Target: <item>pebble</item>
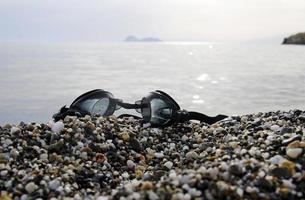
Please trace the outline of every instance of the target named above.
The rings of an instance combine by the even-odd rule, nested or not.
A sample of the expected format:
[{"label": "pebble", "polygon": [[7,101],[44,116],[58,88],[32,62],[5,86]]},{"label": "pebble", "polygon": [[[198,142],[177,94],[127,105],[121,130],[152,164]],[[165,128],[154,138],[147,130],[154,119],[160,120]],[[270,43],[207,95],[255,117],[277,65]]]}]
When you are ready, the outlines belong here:
[{"label": "pebble", "polygon": [[53,180],[48,183],[49,188],[52,190],[56,190],[60,185],[60,181],[56,179]]},{"label": "pebble", "polygon": [[295,135],[295,136],[289,138],[282,141],[283,146],[284,145],[289,145],[287,144],[294,142],[295,141],[299,141],[303,138],[299,135]]},{"label": "pebble", "polygon": [[194,151],[190,151],[186,154],[186,158],[189,159],[197,159],[199,157],[197,153]]},{"label": "pebble", "polygon": [[21,132],[20,128],[16,127],[12,127],[10,131],[10,133],[11,135],[20,133]]},{"label": "pebble", "polygon": [[131,160],[127,160],[127,164],[128,168],[133,169],[135,168],[136,164]]},{"label": "pebble", "polygon": [[164,166],[169,169],[171,169],[173,166],[173,162],[169,161],[168,161],[164,163]]},{"label": "pebble", "polygon": [[57,122],[53,124],[51,129],[54,133],[58,133],[64,129],[64,123],[60,121]]},{"label": "pebble", "polygon": [[163,158],[164,156],[164,154],[162,153],[156,153],[154,154],[156,158]]},{"label": "pebble", "polygon": [[302,148],[287,148],[286,151],[286,155],[290,157],[291,158],[295,159],[301,155],[303,151]]},{"label": "pebble", "polygon": [[106,196],[100,196],[95,199],[97,200],[106,200],[110,199]]},{"label": "pebble", "polygon": [[221,122],[211,125],[188,122],[181,124],[177,124],[164,128],[155,128],[142,126],[141,122],[132,118],[118,119],[114,116],[108,117],[94,117],[88,116],[84,118],[68,117],[62,122],[58,122],[59,129],[53,130],[57,123],[41,124],[36,123],[13,125],[6,125],[0,128],[0,173],[1,199],[5,195],[11,199],[44,199],[47,195],[48,199],[126,199],[176,199],[207,199],[211,200],[220,199],[301,199],[305,196],[304,173],[305,160],[303,154],[305,148],[304,121],[299,119],[300,114],[305,116],[305,111],[296,110],[287,112],[282,111],[250,114],[242,116],[233,116]]},{"label": "pebble", "polygon": [[25,190],[29,193],[31,193],[38,189],[38,187],[34,182],[30,182],[25,186]]},{"label": "pebble", "polygon": [[40,155],[40,160],[44,161],[48,161],[48,154],[45,153]]}]

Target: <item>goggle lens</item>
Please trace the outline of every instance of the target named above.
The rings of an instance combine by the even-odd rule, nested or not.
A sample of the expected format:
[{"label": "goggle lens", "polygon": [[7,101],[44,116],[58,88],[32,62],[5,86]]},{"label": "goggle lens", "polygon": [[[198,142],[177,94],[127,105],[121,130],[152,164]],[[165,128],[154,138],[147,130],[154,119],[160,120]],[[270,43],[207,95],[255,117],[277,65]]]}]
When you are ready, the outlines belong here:
[{"label": "goggle lens", "polygon": [[101,98],[103,99],[99,99],[93,106],[91,112],[92,115],[98,115],[102,116],[107,112],[110,102],[109,98]]},{"label": "goggle lens", "polygon": [[157,124],[162,125],[167,123],[171,119],[172,115],[172,109],[170,109],[167,103],[161,99],[157,98],[153,98],[155,99],[151,99],[150,103],[151,111],[150,120],[151,124]]}]

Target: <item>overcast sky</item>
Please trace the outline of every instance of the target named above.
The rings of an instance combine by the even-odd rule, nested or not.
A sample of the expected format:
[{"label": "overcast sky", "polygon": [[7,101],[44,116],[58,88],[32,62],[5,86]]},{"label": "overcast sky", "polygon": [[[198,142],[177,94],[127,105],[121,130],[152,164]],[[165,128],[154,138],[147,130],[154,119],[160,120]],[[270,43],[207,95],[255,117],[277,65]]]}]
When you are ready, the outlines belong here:
[{"label": "overcast sky", "polygon": [[298,32],[305,31],[305,0],[56,0],[0,0],[0,41],[17,41],[74,42],[116,41],[120,41],[128,35],[136,35],[140,37],[149,36],[159,37],[164,40],[173,41],[217,41],[221,42],[230,41],[244,41],[256,39],[277,37]]}]

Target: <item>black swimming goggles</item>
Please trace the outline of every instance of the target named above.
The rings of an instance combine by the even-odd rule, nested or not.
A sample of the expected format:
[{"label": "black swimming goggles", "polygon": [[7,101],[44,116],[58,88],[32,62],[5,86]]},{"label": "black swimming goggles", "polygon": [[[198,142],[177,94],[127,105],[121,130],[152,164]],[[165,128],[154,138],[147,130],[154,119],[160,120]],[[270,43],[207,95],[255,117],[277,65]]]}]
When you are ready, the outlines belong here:
[{"label": "black swimming goggles", "polygon": [[[134,109],[141,114],[144,123],[150,123],[154,127],[163,127],[168,126],[175,123],[182,123],[189,120],[199,120],[200,122],[204,122],[208,124],[212,124],[218,121],[222,120],[228,116],[223,115],[219,115],[212,117],[196,112],[189,112],[185,110],[181,110],[179,105],[169,95],[162,91],[158,90],[151,92],[145,97],[142,98],[142,100],[137,101],[133,104],[128,103],[124,103],[122,100],[114,98],[110,92],[105,91],[101,89],[97,89],[85,93],[80,96],[73,101],[69,108],[65,106],[61,108],[59,112],[53,115],[54,120],[57,121],[64,118],[68,115],[73,116],[77,116],[82,117],[86,115],[97,116],[108,116],[112,115],[115,111],[121,108],[130,109]],[[134,116],[132,115],[122,115],[118,117],[130,116]],[[133,117],[140,118],[135,116]]]}]

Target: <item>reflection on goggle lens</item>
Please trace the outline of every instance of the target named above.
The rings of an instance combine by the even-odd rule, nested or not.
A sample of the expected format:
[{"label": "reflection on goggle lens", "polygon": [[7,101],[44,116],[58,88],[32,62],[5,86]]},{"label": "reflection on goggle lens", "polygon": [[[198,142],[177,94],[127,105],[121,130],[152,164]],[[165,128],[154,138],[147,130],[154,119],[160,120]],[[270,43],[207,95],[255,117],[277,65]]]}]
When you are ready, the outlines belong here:
[{"label": "reflection on goggle lens", "polygon": [[152,124],[164,124],[168,122],[171,118],[172,114],[172,111],[164,101],[160,99],[155,98],[150,101],[151,108],[151,112],[150,121]]},{"label": "reflection on goggle lens", "polygon": [[103,98],[97,101],[96,100],[98,99],[95,99],[96,103],[95,102],[91,110],[91,115],[101,115],[101,116],[105,114],[109,106],[109,102],[110,102],[109,98]]}]

